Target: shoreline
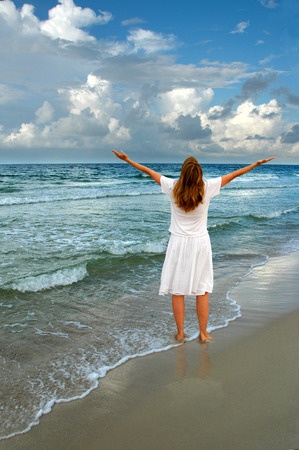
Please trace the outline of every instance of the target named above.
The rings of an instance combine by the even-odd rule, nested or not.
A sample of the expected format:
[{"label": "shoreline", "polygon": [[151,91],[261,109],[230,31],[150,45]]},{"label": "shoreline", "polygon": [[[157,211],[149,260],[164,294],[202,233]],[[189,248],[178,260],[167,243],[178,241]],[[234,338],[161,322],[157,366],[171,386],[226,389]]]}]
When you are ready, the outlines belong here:
[{"label": "shoreline", "polygon": [[241,306],[241,316],[224,327],[213,332],[214,342],[210,344],[200,344],[194,340],[169,350],[130,360],[108,373],[105,378],[99,380],[99,387],[83,399],[55,405],[52,411],[41,418],[40,423],[24,434],[0,441],[0,449],[47,449],[64,450],[70,448],[75,450],[150,449],[155,446],[162,449],[231,449],[235,448],[268,450],[298,448],[299,438],[296,428],[296,412],[298,418],[298,408],[295,401],[298,384],[295,367],[296,340],[298,336],[297,326],[299,317],[297,296],[298,283],[299,251],[288,255],[272,258],[263,266],[256,266],[248,276],[230,290],[230,297]]}]

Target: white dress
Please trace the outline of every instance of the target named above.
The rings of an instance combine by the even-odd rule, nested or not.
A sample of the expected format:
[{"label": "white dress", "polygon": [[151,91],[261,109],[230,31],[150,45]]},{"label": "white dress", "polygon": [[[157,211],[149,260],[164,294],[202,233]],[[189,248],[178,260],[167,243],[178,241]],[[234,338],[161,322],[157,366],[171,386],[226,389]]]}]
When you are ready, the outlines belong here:
[{"label": "white dress", "polygon": [[204,203],[199,205],[195,210],[186,213],[175,204],[173,200],[172,191],[176,180],[161,176],[161,186],[162,192],[169,196],[171,200],[171,224],[169,230],[171,234],[167,249],[161,276],[161,280],[159,294],[164,295],[169,293],[179,295],[202,295],[206,292],[212,293],[213,287],[213,274],[212,253],[209,234],[207,228],[208,210],[211,198],[219,194],[221,185],[221,177],[207,180],[204,180],[205,186]]}]

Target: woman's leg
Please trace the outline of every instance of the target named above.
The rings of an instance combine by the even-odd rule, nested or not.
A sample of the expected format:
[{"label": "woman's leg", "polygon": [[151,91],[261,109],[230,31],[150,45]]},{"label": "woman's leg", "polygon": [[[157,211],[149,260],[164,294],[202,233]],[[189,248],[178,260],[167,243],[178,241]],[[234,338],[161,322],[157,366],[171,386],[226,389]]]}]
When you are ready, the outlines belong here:
[{"label": "woman's leg", "polygon": [[184,295],[172,295],[172,304],[173,312],[178,332],[176,335],[176,340],[180,340],[185,338],[184,330],[184,311],[185,307],[184,302]]},{"label": "woman's leg", "polygon": [[212,339],[210,335],[206,332],[208,322],[209,306],[209,296],[208,292],[205,292],[205,294],[196,296],[196,309],[198,318],[199,328],[200,333],[199,334],[199,338],[203,343]]}]

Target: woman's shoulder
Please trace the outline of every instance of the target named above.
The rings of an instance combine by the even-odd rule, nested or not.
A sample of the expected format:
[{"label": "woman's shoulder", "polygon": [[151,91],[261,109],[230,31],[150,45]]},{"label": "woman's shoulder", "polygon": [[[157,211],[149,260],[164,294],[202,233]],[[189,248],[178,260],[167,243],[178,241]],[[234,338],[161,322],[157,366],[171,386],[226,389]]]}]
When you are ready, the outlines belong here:
[{"label": "woman's shoulder", "polygon": [[177,180],[177,179],[167,177],[167,176],[162,175],[161,178],[160,183],[161,181],[161,188],[163,193],[169,194],[172,190],[174,185]]},{"label": "woman's shoulder", "polygon": [[205,187],[205,194],[209,195],[210,197],[214,197],[214,196],[219,194],[221,186],[222,177],[218,177],[214,178],[204,179]]},{"label": "woman's shoulder", "polygon": [[222,178],[220,175],[219,177],[205,178],[204,177],[204,182],[210,185],[215,184],[219,184],[220,181],[221,183],[221,178]]},{"label": "woman's shoulder", "polygon": [[174,182],[178,179],[177,178],[173,178],[163,175],[160,177],[162,178],[166,181],[164,182]]}]

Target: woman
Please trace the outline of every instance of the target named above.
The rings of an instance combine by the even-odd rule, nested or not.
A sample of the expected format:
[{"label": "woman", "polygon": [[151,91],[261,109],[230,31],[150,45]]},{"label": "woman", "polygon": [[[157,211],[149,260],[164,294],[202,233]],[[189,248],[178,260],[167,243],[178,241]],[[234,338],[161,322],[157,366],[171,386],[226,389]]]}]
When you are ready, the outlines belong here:
[{"label": "woman", "polygon": [[177,329],[176,340],[183,341],[185,337],[184,330],[184,295],[196,295],[196,308],[199,326],[199,338],[201,342],[211,341],[211,337],[207,332],[209,305],[209,294],[213,289],[213,277],[212,254],[210,240],[207,228],[207,219],[210,200],[219,193],[221,188],[236,178],[250,171],[260,165],[268,162],[276,157],[259,160],[252,164],[220,177],[207,180],[204,180],[201,166],[194,157],[187,158],[183,164],[180,176],[177,180],[168,178],[153,170],[130,159],[122,150],[121,154],[113,149],[113,152],[117,157],[150,176],[156,182],[161,186],[162,192],[169,196],[171,203],[171,224],[169,230],[171,234],[162,271],[159,295],[172,293],[172,306]]}]

